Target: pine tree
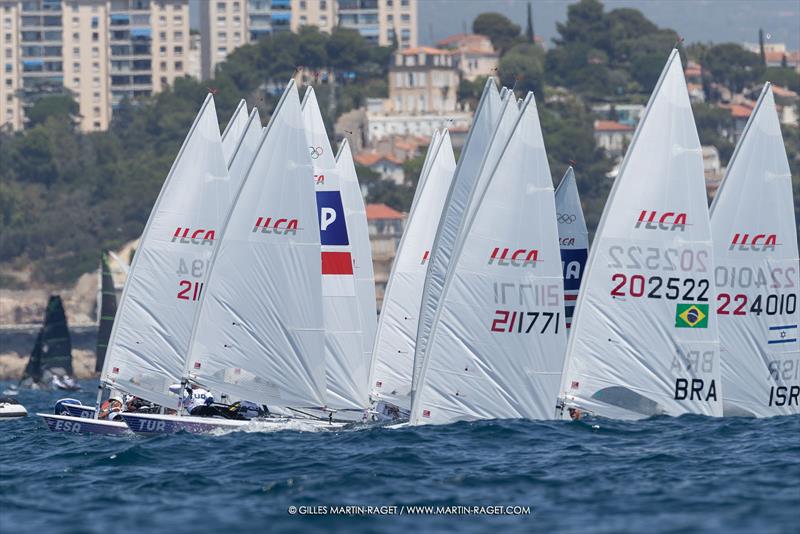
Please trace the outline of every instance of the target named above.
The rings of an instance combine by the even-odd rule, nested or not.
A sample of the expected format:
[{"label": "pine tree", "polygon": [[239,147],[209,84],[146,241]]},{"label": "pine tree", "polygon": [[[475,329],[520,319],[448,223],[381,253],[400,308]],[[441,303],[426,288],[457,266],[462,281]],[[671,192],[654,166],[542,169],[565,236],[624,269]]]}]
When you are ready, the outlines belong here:
[{"label": "pine tree", "polygon": [[763,29],[759,28],[759,42],[760,56],[762,65],[766,66],[766,60],[764,42],[764,34]]},{"label": "pine tree", "polygon": [[527,39],[530,43],[534,43],[535,37],[533,25],[532,12],[531,2],[527,2],[527,22],[526,35]]}]

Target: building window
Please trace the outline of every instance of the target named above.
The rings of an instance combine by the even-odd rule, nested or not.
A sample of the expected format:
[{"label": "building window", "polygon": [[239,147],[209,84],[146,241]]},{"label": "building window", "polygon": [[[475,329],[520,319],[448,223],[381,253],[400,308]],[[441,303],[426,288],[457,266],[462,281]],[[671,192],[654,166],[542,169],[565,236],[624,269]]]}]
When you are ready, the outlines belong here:
[{"label": "building window", "polygon": [[325,10],[327,7],[327,1],[325,0],[319,0],[320,11],[321,10]]},{"label": "building window", "polygon": [[74,77],[73,80],[73,85],[76,87],[80,85],[80,78],[78,77]]},{"label": "building window", "polygon": [[174,15],[173,18],[173,22],[177,24],[181,24],[183,19],[182,15]]},{"label": "building window", "polygon": [[173,36],[174,38],[174,40],[182,40],[183,36],[183,32],[181,31],[175,31]]},{"label": "building window", "polygon": [[166,17],[162,15],[163,16],[159,16],[159,25],[164,26],[166,25]]},{"label": "building window", "polygon": [[99,56],[99,50],[97,47],[93,47],[92,50],[92,57],[94,58],[98,58]]},{"label": "building window", "polygon": [[239,1],[235,1],[233,4],[233,12],[236,13],[240,12],[240,3]]},{"label": "building window", "polygon": [[161,31],[160,33],[159,31],[159,36],[160,40],[165,41],[167,38],[167,34],[165,31]]},{"label": "building window", "polygon": [[163,71],[167,69],[167,65],[166,61],[161,61],[160,64],[160,69]]},{"label": "building window", "polygon": [[168,81],[167,77],[163,77],[163,75],[160,79],[161,84],[162,86],[166,86],[168,85]]},{"label": "building window", "polygon": [[98,28],[99,22],[99,21],[98,17],[92,17],[91,22],[91,27],[94,29]]},{"label": "building window", "polygon": [[220,26],[225,26],[226,21],[226,17],[224,16],[218,16],[217,19],[217,25]]},{"label": "building window", "polygon": [[174,54],[179,56],[182,55],[183,51],[183,47],[181,46],[175,46],[174,49]]},{"label": "building window", "polygon": [[8,48],[5,51],[5,57],[7,58],[11,58],[13,57],[13,53],[12,49]]},{"label": "building window", "polygon": [[73,27],[78,27],[79,25],[79,17],[73,17],[72,19],[72,23]]},{"label": "building window", "polygon": [[76,57],[80,57],[80,48],[78,47],[74,47],[73,50],[73,56]]},{"label": "building window", "polygon": [[95,107],[94,106],[93,111],[95,117],[99,117],[101,111],[99,107]]},{"label": "building window", "polygon": [[226,32],[222,32],[222,31],[217,34],[219,40],[226,40],[227,37]]},{"label": "building window", "polygon": [[13,65],[9,63],[5,64],[5,72],[9,73],[12,72],[13,68]]},{"label": "building window", "polygon": [[5,41],[7,42],[11,42],[12,38],[12,34],[10,33],[6,33],[5,36]]},{"label": "building window", "polygon": [[76,62],[74,63],[73,64],[73,70],[78,71],[80,70],[80,63]]},{"label": "building window", "polygon": [[98,92],[94,92],[93,95],[93,103],[96,103],[94,104],[100,103],[100,93]]},{"label": "building window", "polygon": [[175,71],[179,72],[183,71],[183,62],[181,61],[176,61],[174,66],[175,70]]},{"label": "building window", "polygon": [[77,33],[73,33],[72,36],[73,40],[77,41],[81,38],[80,37],[79,33],[75,32]]},{"label": "building window", "polygon": [[160,56],[162,57],[166,56],[167,47],[165,46],[161,46],[159,50]]},{"label": "building window", "polygon": [[217,2],[216,7],[217,7],[217,11],[220,12],[224,13],[226,10],[226,6],[225,2]]},{"label": "building window", "polygon": [[99,41],[99,33],[97,32],[93,32],[92,35],[92,41],[96,42]]},{"label": "building window", "polygon": [[300,0],[299,3],[299,7],[301,10],[305,10],[307,9],[306,2],[305,0]]},{"label": "building window", "polygon": [[101,129],[101,123],[98,121],[94,121],[93,125],[94,129],[98,130]]}]

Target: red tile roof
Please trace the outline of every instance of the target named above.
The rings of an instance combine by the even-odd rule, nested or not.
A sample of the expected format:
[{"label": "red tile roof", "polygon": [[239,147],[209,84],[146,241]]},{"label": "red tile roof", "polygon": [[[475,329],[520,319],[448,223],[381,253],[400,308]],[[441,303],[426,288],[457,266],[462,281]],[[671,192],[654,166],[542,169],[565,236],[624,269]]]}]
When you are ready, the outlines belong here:
[{"label": "red tile roof", "polygon": [[404,215],[400,212],[382,203],[366,204],[366,215],[368,220],[387,219],[403,219]]},{"label": "red tile roof", "polygon": [[752,112],[753,105],[741,104],[723,104],[719,106],[724,109],[728,109],[730,113],[733,118],[748,118]]},{"label": "red tile roof", "polygon": [[611,132],[616,131],[622,132],[629,131],[633,131],[634,127],[630,125],[623,124],[615,121],[607,120],[598,120],[594,122],[594,129],[597,133],[597,131]]},{"label": "red tile roof", "polygon": [[361,165],[369,167],[383,160],[385,160],[396,165],[402,165],[402,161],[390,154],[381,154],[373,152],[363,152],[358,154],[354,158],[355,162]]},{"label": "red tile roof", "polygon": [[401,54],[404,55],[416,55],[420,53],[423,53],[431,55],[446,55],[450,54],[450,50],[440,49],[429,47],[423,46],[421,47],[409,48],[402,51]]}]

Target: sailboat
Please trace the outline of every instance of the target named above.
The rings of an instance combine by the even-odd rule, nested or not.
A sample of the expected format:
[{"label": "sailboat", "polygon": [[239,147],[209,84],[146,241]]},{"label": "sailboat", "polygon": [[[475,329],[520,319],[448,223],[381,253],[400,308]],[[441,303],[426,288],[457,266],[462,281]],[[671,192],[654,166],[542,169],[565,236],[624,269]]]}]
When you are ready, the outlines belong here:
[{"label": "sailboat", "polygon": [[555,191],[556,213],[557,219],[563,272],[566,326],[568,333],[571,326],[578,294],[588,254],[589,244],[588,233],[573,168],[570,166]]},{"label": "sailboat", "polygon": [[440,302],[440,307],[428,340],[428,351],[412,401],[410,424],[443,424],[463,420],[502,418],[546,419],[552,417],[552,407],[557,397],[566,338],[564,322],[562,273],[553,187],[533,93],[529,93],[519,107],[511,94],[505,114],[515,119],[506,136],[502,118],[487,155],[491,166],[486,176],[481,172],[463,224],[460,240],[452,255]]},{"label": "sailboat", "polygon": [[[203,278],[223,222],[240,183],[230,178],[224,156],[213,97],[208,94],[163,185],[147,223],[128,275],[112,330],[101,377],[98,405],[104,388],[134,395],[165,407],[175,406],[178,400],[168,387],[181,379],[195,309],[203,291]],[[111,433],[128,432],[124,422],[79,419],[74,421],[69,416],[41,414],[51,430],[72,432]]]},{"label": "sailboat", "polygon": [[374,351],[374,361],[369,380],[372,398],[377,402],[376,411],[388,415],[395,413],[398,417],[407,418],[411,405],[410,390],[420,305],[427,267],[434,236],[430,229],[438,227],[443,208],[453,177],[456,165],[449,132],[434,132],[424,161],[414,198],[397,251],[384,296]]},{"label": "sailboat", "polygon": [[[312,169],[296,86],[290,82],[261,137],[233,206],[224,224],[219,245],[211,259],[200,306],[194,322],[183,378],[236,399],[244,399],[268,407],[319,410],[326,406],[326,389],[320,242]],[[186,431],[202,432],[217,428],[233,428],[248,425],[249,421],[186,416],[122,413],[132,431],[142,433]],[[285,425],[289,419],[282,417],[266,417],[258,421],[268,425]],[[332,428],[339,425],[309,419],[308,423]]]},{"label": "sailboat", "polygon": [[686,413],[722,416],[718,336],[715,309],[714,265],[701,150],[678,51],[673,50],[659,79],[628,150],[605,207],[591,249],[569,339],[557,417],[576,416],[586,413],[612,418],[635,419],[662,414],[675,416]]},{"label": "sailboat", "polygon": [[481,167],[508,99],[514,99],[513,95],[504,87],[502,96],[498,91],[493,79],[489,78],[486,83],[464,146],[455,171],[432,246],[420,305],[411,388],[413,396],[426,355],[427,341],[438,309],[446,275],[464,217]]},{"label": "sailboat", "polygon": [[100,275],[101,296],[99,301],[98,320],[98,329],[96,349],[96,353],[95,372],[99,374],[102,370],[113,324],[117,308],[117,297],[113,278],[110,266],[108,253],[104,251],[101,256]]},{"label": "sailboat", "polygon": [[341,180],[314,90],[308,86],[302,104],[302,115],[313,172],[320,233],[322,286],[322,308],[324,328],[327,387],[327,408],[336,411],[337,418],[362,419],[368,407],[368,378],[370,359],[364,352],[362,328],[353,267],[353,252],[347,218],[344,211],[341,188]]},{"label": "sailboat", "polygon": [[48,300],[43,326],[39,331],[29,360],[19,385],[22,388],[76,390],[81,389],[70,376],[73,372],[71,339],[62,300],[59,295],[51,295]]},{"label": "sailboat", "polygon": [[791,175],[771,87],[768,82],[764,87],[729,163],[725,177],[711,207],[711,230],[714,241],[716,304],[720,335],[723,415],[765,417],[800,413],[800,312],[797,308],[800,267],[794,211]]},{"label": "sailboat", "polygon": [[371,368],[373,348],[377,331],[376,291],[372,259],[372,251],[364,201],[349,143],[346,138],[340,145],[336,158],[336,166],[339,176],[342,202],[352,249],[353,267],[355,290],[360,321],[363,361],[367,362],[367,368]]}]

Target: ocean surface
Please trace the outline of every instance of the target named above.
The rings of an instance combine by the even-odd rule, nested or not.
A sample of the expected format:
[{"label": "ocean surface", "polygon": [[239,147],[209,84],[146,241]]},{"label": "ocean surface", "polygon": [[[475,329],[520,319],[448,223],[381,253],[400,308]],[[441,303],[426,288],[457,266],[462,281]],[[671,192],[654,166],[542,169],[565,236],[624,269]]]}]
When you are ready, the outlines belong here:
[{"label": "ocean surface", "polygon": [[[800,532],[800,415],[763,420],[719,419],[691,416],[640,421],[545,422],[493,421],[418,428],[363,427],[333,432],[263,431],[255,429],[203,436],[184,434],[144,438],[119,438],[50,433],[35,412],[48,411],[63,392],[21,392],[18,398],[32,415],[24,419],[0,421],[0,533],[127,533],[131,532],[218,533],[297,531],[385,532],[407,534],[417,532],[599,532]],[[70,396],[92,403],[96,384],[83,382],[84,391]],[[403,506],[432,506],[420,511]]]}]

